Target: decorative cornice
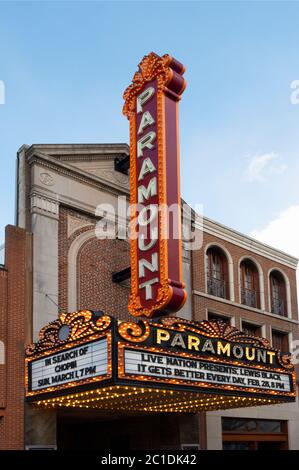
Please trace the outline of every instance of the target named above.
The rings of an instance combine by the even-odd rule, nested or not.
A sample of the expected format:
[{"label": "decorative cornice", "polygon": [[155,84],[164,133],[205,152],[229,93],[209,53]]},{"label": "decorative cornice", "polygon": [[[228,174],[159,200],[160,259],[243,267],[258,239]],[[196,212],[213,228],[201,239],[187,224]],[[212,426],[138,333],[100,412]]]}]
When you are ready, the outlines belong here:
[{"label": "decorative cornice", "polygon": [[108,156],[108,154],[114,155],[129,154],[129,147],[127,143],[119,143],[109,144],[104,144],[34,144],[30,146],[24,146],[27,154],[35,153],[36,152],[51,156],[59,159],[70,156],[73,157],[80,157],[82,154],[91,156],[96,155],[98,156],[103,154]]},{"label": "decorative cornice", "polygon": [[[64,154],[59,156],[59,161],[80,162],[100,161],[98,160],[104,161],[112,161],[116,159],[114,158],[124,158],[129,155],[129,151],[128,153],[121,153],[101,154],[97,153],[91,154],[84,154],[74,155],[70,154],[66,155]],[[54,155],[53,158],[57,159]]]},{"label": "decorative cornice", "polygon": [[101,177],[95,176],[78,168],[61,162],[52,157],[38,153],[35,153],[27,157],[29,165],[37,164],[43,167],[54,171],[57,173],[85,184],[97,189],[101,189],[114,195],[118,195],[121,193],[124,195],[128,195],[129,190],[119,185],[117,185],[110,181],[108,182],[112,184],[107,184],[107,180],[103,180]]},{"label": "decorative cornice", "polygon": [[293,269],[296,269],[298,262],[297,258],[256,240],[235,230],[210,219],[206,217],[203,217],[203,226],[195,227],[204,232],[243,248],[251,252],[285,265]]}]

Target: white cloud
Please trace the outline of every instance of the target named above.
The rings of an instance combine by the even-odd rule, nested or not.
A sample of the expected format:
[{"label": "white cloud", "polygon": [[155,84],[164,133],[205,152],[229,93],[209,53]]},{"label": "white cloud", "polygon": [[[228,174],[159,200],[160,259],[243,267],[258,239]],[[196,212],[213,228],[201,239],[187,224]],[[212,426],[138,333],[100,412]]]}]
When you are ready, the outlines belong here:
[{"label": "white cloud", "polygon": [[[289,254],[299,258],[299,205],[293,205],[286,209],[277,216],[277,218],[271,221],[261,230],[253,230],[249,235],[258,240],[283,251]],[[297,289],[299,294],[299,267],[297,270]]]},{"label": "white cloud", "polygon": [[251,182],[256,181],[263,182],[267,181],[268,177],[272,174],[276,174],[277,175],[281,174],[286,170],[287,166],[276,161],[279,157],[278,153],[272,152],[261,154],[262,155],[256,154],[251,160],[246,170],[245,175],[247,180]]},{"label": "white cloud", "polygon": [[262,230],[253,230],[250,235],[255,238],[274,247],[299,258],[299,205],[293,205],[282,212],[273,220],[268,223]]}]

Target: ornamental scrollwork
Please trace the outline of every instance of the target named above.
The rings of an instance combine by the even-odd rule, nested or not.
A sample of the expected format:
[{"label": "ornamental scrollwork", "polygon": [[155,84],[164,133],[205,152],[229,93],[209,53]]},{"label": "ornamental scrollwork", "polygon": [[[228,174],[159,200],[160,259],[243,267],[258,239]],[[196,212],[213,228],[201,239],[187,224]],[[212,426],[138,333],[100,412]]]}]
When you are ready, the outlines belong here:
[{"label": "ornamental scrollwork", "polygon": [[192,331],[204,336],[210,337],[221,338],[233,342],[248,343],[257,346],[257,347],[270,348],[270,342],[265,338],[263,338],[246,334],[235,327],[228,324],[222,321],[209,321],[205,320],[200,322],[190,322],[190,321],[174,317],[168,317],[161,319],[161,323],[165,326],[175,327],[183,331]]},{"label": "ornamental scrollwork", "polygon": [[186,82],[182,75],[186,69],[180,63],[168,54],[163,55],[162,57],[152,52],[142,58],[138,66],[138,70],[134,75],[132,82],[125,91],[123,96],[125,103],[123,109],[123,114],[129,117],[134,110],[135,104],[135,98],[145,84],[151,80],[158,79],[158,90],[165,90],[167,86],[178,100],[180,94],[182,94],[186,86]]},{"label": "ornamental scrollwork", "polygon": [[137,323],[133,322],[120,322],[118,326],[118,332],[120,336],[124,339],[128,341],[135,342],[143,342],[149,337],[150,333],[150,324],[146,321],[141,320]]},{"label": "ornamental scrollwork", "polygon": [[283,354],[277,354],[277,359],[279,364],[285,369],[292,369],[294,368],[294,364],[292,362],[292,356],[289,354],[281,353]]},{"label": "ornamental scrollwork", "polygon": [[[110,316],[104,315],[99,316],[90,310],[83,310],[70,313],[60,313],[58,319],[51,322],[45,326],[40,330],[38,342],[27,345],[26,350],[26,355],[29,356],[76,340],[81,339],[96,333],[100,333],[106,331],[110,327],[112,320]],[[67,334],[61,337],[59,333],[63,327],[67,327]]]}]

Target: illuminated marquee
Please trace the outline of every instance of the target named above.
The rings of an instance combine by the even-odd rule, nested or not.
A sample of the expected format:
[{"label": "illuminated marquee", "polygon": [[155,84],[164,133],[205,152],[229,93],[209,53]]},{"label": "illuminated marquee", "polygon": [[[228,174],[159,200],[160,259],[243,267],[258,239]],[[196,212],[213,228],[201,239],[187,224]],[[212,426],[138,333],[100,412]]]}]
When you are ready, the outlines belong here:
[{"label": "illuminated marquee", "polygon": [[146,321],[132,322],[118,321],[107,315],[97,316],[93,311],[85,311],[61,314],[57,320],[45,326],[41,331],[39,341],[27,347],[26,368],[26,397],[42,406],[98,408],[103,410],[150,411],[190,411],[219,409],[275,403],[295,400],[295,372],[289,356],[271,347],[266,339],[245,335],[234,327],[221,322],[190,322],[177,318],[168,317],[156,323]]},{"label": "illuminated marquee", "polygon": [[98,317],[94,312],[86,310],[70,313],[61,313],[58,319],[45,326],[40,332],[38,342],[28,345],[26,349],[26,390],[27,396],[33,396],[43,393],[50,393],[96,383],[110,379],[112,375],[112,345],[111,320],[109,316],[102,315]]},{"label": "illuminated marquee", "polygon": [[168,55],[161,56],[151,53],[139,63],[139,71],[135,73],[132,84],[128,87],[124,94],[125,103],[123,111],[130,121],[130,165],[131,239],[131,292],[128,309],[132,315],[149,317],[158,316],[179,310],[187,299],[182,278],[181,241],[181,226],[178,127],[178,102],[186,84],[182,76],[185,70],[182,64]]},{"label": "illuminated marquee", "polygon": [[177,318],[167,318],[158,323],[148,323],[143,321],[136,324],[129,322],[120,323],[118,331],[124,342],[119,344],[119,373],[121,377],[128,379],[168,384],[172,386],[184,387],[215,390],[236,391],[240,394],[264,395],[290,397],[295,397],[295,376],[294,369],[289,356],[271,348],[267,339],[247,335],[241,332],[236,328],[221,322],[190,322]]}]

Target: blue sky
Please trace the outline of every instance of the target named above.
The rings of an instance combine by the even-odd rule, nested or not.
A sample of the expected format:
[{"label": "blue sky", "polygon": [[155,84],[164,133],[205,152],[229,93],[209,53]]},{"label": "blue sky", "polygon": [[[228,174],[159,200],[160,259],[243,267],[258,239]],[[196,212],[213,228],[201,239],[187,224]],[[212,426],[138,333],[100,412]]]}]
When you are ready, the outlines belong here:
[{"label": "blue sky", "polygon": [[0,191],[0,243],[3,238],[4,225],[14,222],[15,154],[22,144],[47,143],[128,142],[128,122],[122,115],[122,93],[129,83],[141,58],[152,50],[160,54],[169,53],[185,64],[188,86],[183,96],[180,111],[182,195],[187,202],[203,204],[205,215],[299,256],[297,245],[299,220],[299,105],[290,104],[291,82],[299,79],[298,28],[299,3],[262,1],[216,2],[186,1],[108,2],[0,1],[0,78],[5,84],[5,104],[0,105],[0,157],[2,165]]}]

